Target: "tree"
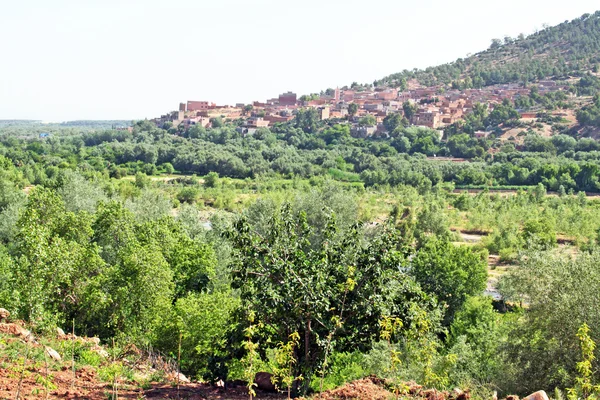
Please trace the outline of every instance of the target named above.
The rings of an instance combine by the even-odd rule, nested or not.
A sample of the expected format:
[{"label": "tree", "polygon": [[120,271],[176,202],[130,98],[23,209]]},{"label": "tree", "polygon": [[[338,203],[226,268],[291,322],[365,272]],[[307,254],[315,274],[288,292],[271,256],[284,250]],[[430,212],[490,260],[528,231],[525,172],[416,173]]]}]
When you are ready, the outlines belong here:
[{"label": "tree", "polygon": [[90,274],[102,267],[103,263],[99,256],[97,246],[91,243],[91,219],[89,214],[67,212],[63,201],[51,189],[37,188],[31,194],[17,224],[18,229],[14,245],[15,262],[12,274],[13,295],[17,297],[12,300],[18,316],[42,328],[48,328],[57,323],[62,323],[74,316],[81,305],[82,292],[86,290],[86,282]]},{"label": "tree", "polygon": [[91,276],[82,296],[81,313],[76,320],[88,329],[88,331],[101,337],[110,337],[119,334],[128,335],[142,342],[153,342],[156,338],[157,328],[169,314],[174,292],[173,272],[163,253],[167,249],[154,240],[148,240],[142,236],[149,234],[148,227],[143,228],[135,223],[133,215],[120,204],[115,202],[110,202],[99,207],[93,226],[94,233],[93,240],[102,250],[100,254],[105,264],[102,268],[97,268]]},{"label": "tree", "polygon": [[348,113],[352,118],[358,111],[358,104],[354,103],[350,103],[348,106]]},{"label": "tree", "polygon": [[219,174],[216,172],[209,172],[211,173],[207,174],[204,180],[205,186],[211,188],[217,187],[219,180]]},{"label": "tree", "polygon": [[490,47],[491,50],[495,50],[501,47],[502,45],[502,40],[497,38],[493,38]]},{"label": "tree", "polygon": [[501,345],[507,338],[507,325],[503,320],[503,316],[494,310],[491,296],[475,296],[468,298],[458,312],[451,326],[447,342],[450,347],[448,351],[457,355],[457,364],[453,369],[452,374],[456,382],[463,382],[467,380],[476,380],[481,382],[504,383],[499,381],[502,371],[506,366],[501,349]]},{"label": "tree", "polygon": [[435,239],[430,239],[417,252],[411,262],[410,273],[426,292],[436,295],[440,302],[447,307],[444,321],[446,325],[450,325],[454,319],[454,315],[462,306],[468,297],[481,294],[485,288],[487,277],[487,267],[486,258],[483,254],[474,252],[466,246],[455,246],[451,242]]},{"label": "tree", "polygon": [[[554,387],[573,387],[580,350],[577,335],[578,330],[584,323],[590,326],[600,326],[600,301],[597,294],[600,289],[600,270],[596,267],[600,261],[600,254],[596,249],[590,253],[583,252],[575,258],[565,252],[556,254],[535,249],[523,254],[518,267],[499,281],[499,290],[505,300],[516,304],[527,301],[527,308],[508,335],[513,338],[508,344],[507,353],[513,363],[519,366],[515,380],[521,383],[523,391],[550,389]],[[600,339],[600,332],[593,328],[589,333],[595,343]],[[597,370],[598,364],[596,360],[592,367]],[[598,357],[598,349],[593,353]]]},{"label": "tree", "polygon": [[403,110],[405,118],[410,121],[415,114],[417,110],[416,105],[415,105],[408,101],[407,101],[403,103]]},{"label": "tree", "polygon": [[[362,246],[358,228],[354,227],[337,239],[339,226],[331,213],[325,220],[321,231],[308,224],[306,213],[294,215],[289,205],[285,205],[274,213],[262,235],[254,231],[245,218],[240,218],[228,233],[234,248],[233,286],[240,291],[243,309],[255,313],[257,322],[264,324],[262,344],[285,342],[291,333],[298,332],[301,338],[296,355],[297,360],[295,374],[304,373],[306,388],[310,378],[329,350],[367,349],[378,334],[379,320],[384,312],[405,318],[405,326],[410,326],[411,317],[406,314],[409,308],[426,306],[426,299],[408,276],[399,272],[398,266],[402,259],[402,252],[395,250],[399,242],[398,234],[386,229]],[[322,238],[316,242],[310,240],[316,236]]]},{"label": "tree", "polygon": [[372,126],[376,124],[376,120],[374,116],[370,114],[367,114],[359,120],[359,125],[362,126]]},{"label": "tree", "polygon": [[210,119],[212,129],[213,128],[222,128],[224,125],[222,118],[218,117],[215,117]]},{"label": "tree", "polygon": [[313,108],[299,109],[293,121],[296,128],[298,128],[307,133],[314,133],[317,131],[320,119],[317,110]]},{"label": "tree", "polygon": [[172,339],[182,336],[181,349],[181,369],[183,373],[204,378],[213,381],[227,377],[219,361],[226,358],[227,346],[227,334],[235,329],[233,315],[239,304],[239,300],[228,291],[199,293],[193,292],[177,300],[169,317],[158,329],[156,346],[166,353],[173,357],[177,357],[178,351],[178,342]]},{"label": "tree", "polygon": [[406,125],[405,121],[403,117],[400,113],[392,113],[394,114],[389,114],[384,118],[383,123],[384,126],[389,133],[393,132],[398,128],[402,127]]}]

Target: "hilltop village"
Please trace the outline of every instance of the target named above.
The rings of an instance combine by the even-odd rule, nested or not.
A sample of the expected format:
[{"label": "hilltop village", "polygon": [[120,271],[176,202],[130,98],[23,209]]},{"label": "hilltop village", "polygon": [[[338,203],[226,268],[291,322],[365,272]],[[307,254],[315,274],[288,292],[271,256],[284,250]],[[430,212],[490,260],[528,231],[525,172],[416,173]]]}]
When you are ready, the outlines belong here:
[{"label": "hilltop village", "polygon": [[[520,97],[528,96],[533,88],[541,95],[553,92],[562,92],[565,98],[570,95],[568,91],[569,83],[550,80],[542,80],[528,87],[515,83],[488,86],[480,89],[448,89],[443,85],[424,87],[413,81],[409,81],[405,90],[391,87],[378,87],[354,84],[350,87],[328,89],[320,94],[305,95],[299,97],[296,93],[288,92],[262,102],[256,101],[251,104],[220,105],[207,101],[188,101],[179,105],[178,111],[173,111],[153,120],[158,127],[170,126],[185,129],[192,125],[199,125],[205,128],[210,127],[215,118],[236,123],[238,131],[244,135],[252,135],[257,129],[270,127],[275,124],[292,120],[300,109],[315,109],[320,120],[342,121],[351,124],[351,134],[356,137],[389,136],[383,120],[390,115],[399,114],[410,124],[438,130],[442,138],[444,128],[465,118],[477,103],[486,104],[490,112],[505,100],[513,102]],[[519,109],[521,118],[536,118],[536,111]],[[565,118],[565,111],[558,109],[551,114]],[[480,131],[475,133],[476,137],[487,137],[490,132]]]}]

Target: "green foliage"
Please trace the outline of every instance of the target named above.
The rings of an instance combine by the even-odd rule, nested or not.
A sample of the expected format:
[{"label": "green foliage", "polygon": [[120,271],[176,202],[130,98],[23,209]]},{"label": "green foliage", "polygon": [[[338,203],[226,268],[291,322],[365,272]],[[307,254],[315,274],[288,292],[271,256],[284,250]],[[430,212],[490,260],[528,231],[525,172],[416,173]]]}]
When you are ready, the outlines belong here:
[{"label": "green foliage", "polygon": [[223,364],[227,357],[227,334],[235,328],[232,315],[239,305],[239,301],[229,292],[216,292],[212,293],[192,293],[177,300],[170,316],[158,329],[156,345],[173,358],[177,357],[179,341],[172,339],[181,336],[181,361],[180,368],[186,374],[213,381],[227,378],[227,370]]},{"label": "green foliage", "polygon": [[[297,354],[298,367],[305,377],[310,377],[323,360],[329,342],[334,350],[366,348],[377,334],[379,317],[386,309],[404,315],[408,306],[416,307],[425,306],[420,293],[408,277],[399,273],[397,266],[402,258],[402,253],[394,250],[398,243],[396,235],[387,230],[379,234],[366,246],[360,246],[360,232],[354,227],[341,236],[335,235],[339,228],[332,214],[328,216],[322,229],[309,225],[304,211],[295,216],[289,205],[284,205],[272,217],[264,236],[254,232],[245,218],[239,219],[229,234],[235,250],[234,277],[233,286],[240,290],[243,307],[255,310],[257,320],[264,324],[265,342],[277,343],[286,339],[289,330],[298,332],[302,338]],[[341,330],[343,335],[335,334],[332,341],[320,339]],[[321,237],[324,241],[310,242],[312,236]],[[407,314],[406,325],[410,325],[410,318]],[[349,279],[354,283],[350,286],[346,285]]]},{"label": "green foliage", "polygon": [[536,244],[544,248],[550,248],[556,246],[556,233],[552,221],[547,218],[543,219],[535,220],[530,220],[525,223],[522,234],[523,240],[527,243],[531,242],[535,245]]},{"label": "green foliage", "polygon": [[218,173],[214,172],[210,172],[204,179],[206,188],[207,187],[212,188],[216,187],[219,181],[219,177]]},{"label": "green foliage", "polygon": [[200,194],[200,192],[198,188],[192,187],[185,187],[181,189],[177,195],[177,199],[182,203],[187,203],[191,204],[196,202],[197,201]]},{"label": "green foliage", "polygon": [[581,398],[586,399],[597,399],[600,392],[600,385],[593,385],[592,381],[593,369],[593,362],[596,358],[594,354],[596,346],[595,342],[592,340],[589,334],[590,328],[585,322],[579,329],[577,333],[577,336],[580,342],[582,360],[576,364],[578,375],[575,379],[575,387],[567,389],[568,395],[568,399],[572,400]]},{"label": "green foliage", "polygon": [[243,347],[246,353],[245,357],[241,360],[244,367],[244,377],[247,382],[248,393],[250,400],[256,395],[255,388],[257,385],[254,381],[256,374],[258,371],[257,365],[259,364],[260,356],[258,351],[259,347],[258,343],[253,342],[253,338],[257,334],[257,330],[263,328],[261,323],[254,325],[254,314],[251,310],[248,319],[250,325],[244,329],[244,335],[246,339],[243,343]]},{"label": "green foliage", "polygon": [[321,383],[320,377],[315,376],[310,380],[312,390],[317,391],[334,389],[348,382],[363,378],[369,374],[365,369],[364,354],[358,351],[353,352],[334,352],[329,358],[329,367],[327,373]]},{"label": "green foliage", "polygon": [[290,334],[287,343],[281,342],[276,346],[274,361],[272,368],[273,372],[273,379],[276,386],[279,390],[283,389],[287,390],[287,396],[289,400],[293,383],[303,379],[302,375],[296,376],[295,371],[295,365],[297,362],[295,354],[295,349],[299,346],[300,335],[295,331],[294,333]]},{"label": "green foliage", "polygon": [[462,306],[468,297],[480,294],[484,290],[487,278],[486,258],[484,254],[477,253],[465,246],[456,246],[449,242],[437,239],[432,239],[426,241],[411,260],[409,266],[409,272],[426,292],[433,294],[446,308],[444,320],[446,325],[450,325],[456,313]]},{"label": "green foliage", "polygon": [[[527,301],[527,310],[509,334],[512,339],[508,344],[508,354],[515,364],[520,366],[514,378],[525,391],[542,388],[547,389],[554,387],[573,387],[576,370],[575,358],[579,351],[579,345],[574,334],[584,322],[590,326],[598,326],[600,316],[595,295],[600,281],[596,266],[600,256],[596,251],[579,254],[576,260],[567,254],[551,255],[545,251],[530,251],[521,259],[521,267],[500,280],[500,291],[508,301],[518,302]],[[592,340],[598,341],[598,333],[590,330]]]},{"label": "green foliage", "polygon": [[456,354],[457,361],[450,374],[452,380],[457,383],[482,382],[500,383],[500,377],[507,373],[509,366],[504,359],[501,347],[506,338],[508,323],[504,319],[510,319],[510,315],[501,315],[493,309],[491,298],[475,296],[467,299],[456,316],[450,328],[450,334],[447,339],[450,353]]}]

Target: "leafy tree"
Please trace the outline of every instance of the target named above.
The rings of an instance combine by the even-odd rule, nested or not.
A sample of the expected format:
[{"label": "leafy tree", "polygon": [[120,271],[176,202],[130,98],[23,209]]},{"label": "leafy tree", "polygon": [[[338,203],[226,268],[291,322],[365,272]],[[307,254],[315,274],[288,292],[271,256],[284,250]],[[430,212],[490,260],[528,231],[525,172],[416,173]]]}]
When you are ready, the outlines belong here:
[{"label": "leafy tree", "polygon": [[404,116],[407,120],[411,120],[415,114],[417,110],[416,105],[415,105],[408,101],[404,102],[402,107],[403,107]]},{"label": "leafy tree", "polygon": [[64,322],[77,312],[82,292],[85,288],[85,283],[89,274],[103,265],[96,246],[91,243],[91,220],[88,214],[77,214],[66,211],[64,203],[55,193],[48,189],[38,188],[30,196],[17,225],[18,231],[15,238],[14,254],[16,259],[13,274],[14,291],[18,297],[13,303],[18,310],[18,316],[43,328]]},{"label": "leafy tree", "polygon": [[370,114],[368,114],[359,120],[359,125],[362,126],[372,126],[376,124],[376,120],[374,116]]},{"label": "leafy tree", "polygon": [[401,128],[407,125],[407,122],[400,113],[394,113],[388,115],[384,118],[383,123],[384,126],[388,132],[394,132],[396,129]]},{"label": "leafy tree", "polygon": [[204,182],[206,187],[212,188],[217,187],[219,180],[219,174],[216,172],[211,172],[205,177]]},{"label": "leafy tree", "polygon": [[[396,235],[388,231],[383,232],[364,246],[360,245],[359,231],[355,227],[336,242],[337,223],[331,214],[325,222],[325,227],[318,233],[309,225],[305,213],[294,216],[289,205],[284,205],[273,217],[264,236],[254,232],[244,218],[239,219],[229,233],[235,252],[235,261],[233,269],[234,287],[239,289],[243,307],[256,313],[257,321],[264,324],[264,343],[275,343],[285,341],[291,332],[298,332],[301,338],[297,353],[298,367],[295,376],[301,372],[308,379],[322,362],[327,349],[340,350],[360,348],[367,348],[377,335],[380,317],[385,310],[406,318],[405,325],[410,326],[410,318],[406,313],[408,307],[419,307],[424,299],[408,277],[400,273],[397,267],[403,254],[394,250],[398,242]],[[309,239],[316,234],[324,239],[317,247]]]},{"label": "leafy tree", "polygon": [[450,346],[450,352],[458,355],[457,363],[452,372],[454,380],[460,382],[475,380],[482,382],[496,382],[506,366],[501,349],[501,343],[507,338],[506,334],[507,328],[503,318],[509,318],[509,316],[503,316],[494,310],[491,297],[475,296],[468,298],[458,312],[450,328],[450,334],[447,341]]},{"label": "leafy tree", "polygon": [[317,110],[313,108],[299,109],[294,119],[294,124],[296,128],[298,128],[307,133],[314,133],[317,131],[319,124],[319,116]]},{"label": "leafy tree", "polygon": [[178,341],[173,339],[182,336],[181,347],[181,372],[203,379],[216,380],[226,377],[226,370],[221,369],[220,360],[227,359],[227,334],[235,328],[233,314],[239,304],[239,300],[229,292],[215,292],[213,293],[192,293],[177,300],[174,306],[173,311],[163,325],[158,327],[157,340],[156,345],[172,357],[177,357],[178,351]]},{"label": "leafy tree", "polygon": [[440,302],[447,307],[444,321],[446,325],[451,325],[455,315],[469,296],[479,295],[485,288],[487,277],[487,270],[486,259],[483,254],[473,252],[470,248],[463,246],[456,246],[447,241],[432,239],[426,242],[417,252],[411,261],[409,273],[413,276],[423,289],[429,293],[436,295]]},{"label": "leafy tree", "polygon": [[495,50],[501,47],[502,45],[502,40],[497,38],[493,38],[490,47],[490,49]]},{"label": "leafy tree", "polygon": [[222,128],[224,125],[222,118],[218,117],[213,117],[215,118],[211,118],[210,123],[211,121],[211,127],[214,128]]},{"label": "leafy tree", "polygon": [[358,111],[358,104],[354,103],[350,103],[348,106],[348,113],[351,117],[355,115]]},{"label": "leafy tree", "polygon": [[[516,303],[527,301],[527,310],[517,322],[509,334],[513,338],[507,345],[508,355],[513,363],[519,366],[515,380],[524,392],[555,387],[573,387],[576,370],[576,361],[580,352],[576,333],[583,323],[596,327],[600,322],[600,310],[596,293],[599,287],[600,275],[596,266],[600,258],[600,252],[580,253],[576,259],[565,253],[551,256],[546,251],[532,250],[523,255],[520,261],[520,267],[501,279],[499,288],[505,299]],[[593,329],[590,333],[591,340],[598,341],[600,333]]]},{"label": "leafy tree", "polygon": [[94,226],[94,240],[102,249],[101,255],[106,265],[96,270],[86,288],[81,307],[86,312],[77,319],[91,328],[92,332],[103,337],[109,337],[118,334],[129,335],[141,341],[151,342],[156,339],[156,329],[169,314],[174,291],[173,273],[157,242],[141,242],[137,234],[133,215],[119,204],[111,202],[99,208]]}]

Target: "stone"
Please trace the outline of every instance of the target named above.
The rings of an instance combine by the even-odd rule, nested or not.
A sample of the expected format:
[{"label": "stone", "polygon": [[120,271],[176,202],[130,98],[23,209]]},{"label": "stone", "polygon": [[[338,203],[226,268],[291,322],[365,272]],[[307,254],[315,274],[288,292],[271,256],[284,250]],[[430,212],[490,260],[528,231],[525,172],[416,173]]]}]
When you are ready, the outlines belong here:
[{"label": "stone", "polygon": [[258,372],[255,376],[254,382],[256,383],[258,389],[267,392],[276,392],[276,388],[272,380],[273,375],[267,372]]},{"label": "stone", "polygon": [[109,354],[106,350],[101,347],[96,346],[96,347],[90,349],[102,357],[106,359],[109,358]]},{"label": "stone", "polygon": [[524,398],[521,400],[549,400],[549,399],[545,391],[541,390],[536,392],[535,392]]},{"label": "stone", "polygon": [[56,335],[60,337],[65,336],[65,333],[61,328],[57,327],[56,330]]},{"label": "stone", "polygon": [[0,308],[0,321],[8,320],[8,319],[10,316],[10,312],[7,310],[3,308]]},{"label": "stone", "polygon": [[11,323],[0,323],[0,332],[16,336],[27,342],[35,342],[34,338],[30,331],[29,331],[17,324]]},{"label": "stone", "polygon": [[186,376],[181,373],[177,373],[179,374],[176,374],[176,378],[178,377],[179,382],[182,383],[189,383],[191,382]]},{"label": "stone", "polygon": [[62,359],[58,352],[57,352],[53,349],[47,346],[46,345],[45,350],[47,355],[51,358],[56,361],[61,361]]},{"label": "stone", "polygon": [[453,391],[453,398],[457,400],[466,400],[470,399],[470,395],[468,391],[466,392],[462,390],[459,388],[455,388]]}]

